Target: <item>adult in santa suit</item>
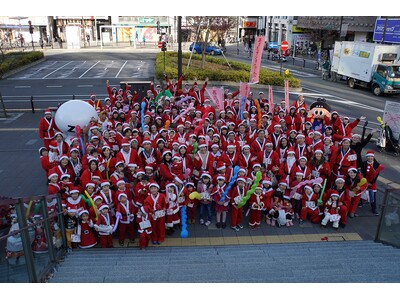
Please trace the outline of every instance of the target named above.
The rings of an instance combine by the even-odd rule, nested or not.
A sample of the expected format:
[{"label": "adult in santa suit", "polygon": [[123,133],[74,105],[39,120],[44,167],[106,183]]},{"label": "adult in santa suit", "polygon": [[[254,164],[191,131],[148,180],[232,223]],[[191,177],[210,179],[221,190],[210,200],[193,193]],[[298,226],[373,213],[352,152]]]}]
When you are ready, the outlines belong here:
[{"label": "adult in santa suit", "polygon": [[100,180],[103,179],[102,176],[102,174],[98,168],[98,162],[96,159],[92,158],[89,160],[89,164],[88,169],[84,170],[82,174],[80,179],[82,186],[86,186],[87,183],[93,181],[93,177],[96,176],[100,178]]},{"label": "adult in santa suit", "polygon": [[330,137],[325,137],[324,140],[324,146],[323,153],[325,159],[329,164],[332,171],[335,162],[333,158],[336,158],[337,153],[338,149],[333,145],[332,140]]},{"label": "adult in santa suit", "polygon": [[44,146],[44,147],[48,149],[51,141],[53,139],[55,126],[51,111],[52,110],[46,109],[44,113],[46,115],[40,120],[39,125],[39,135],[40,139],[42,139]]},{"label": "adult in santa suit", "polygon": [[62,154],[60,157],[60,161],[58,166],[55,167],[51,170],[49,171],[51,172],[55,171],[58,175],[60,179],[62,175],[66,174],[70,175],[70,180],[73,182],[75,178],[75,173],[71,165],[69,160],[69,156],[66,154]]},{"label": "adult in santa suit", "polygon": [[334,161],[334,165],[332,171],[333,177],[334,175],[333,182],[336,178],[346,176],[348,172],[349,168],[355,168],[358,166],[356,165],[357,159],[357,155],[354,150],[353,151],[350,147],[350,137],[344,137],[342,140],[342,146],[338,151],[336,157],[331,157]]},{"label": "adult in santa suit", "polygon": [[361,198],[361,194],[368,188],[368,182],[356,168],[349,168],[348,171],[348,175],[345,179],[345,185],[348,190],[349,188],[350,202],[349,213],[349,217],[352,218],[356,216],[356,212],[359,202]]},{"label": "adult in santa suit", "polygon": [[247,144],[242,146],[242,150],[238,156],[238,159],[237,164],[242,168],[246,170],[246,175],[250,173],[252,170],[254,164],[257,160],[257,157],[252,156],[250,152],[250,146]]},{"label": "adult in santa suit", "polygon": [[305,136],[303,133],[299,133],[296,138],[296,144],[294,148],[295,152],[295,156],[297,160],[302,156],[309,158],[311,157],[311,153],[308,148],[306,143],[305,142]]},{"label": "adult in santa suit", "polygon": [[[319,149],[319,150],[323,150],[324,148],[324,144],[322,138],[321,140],[322,134],[321,132],[316,130],[315,132],[314,130],[314,134],[312,142],[310,145],[311,149],[310,153],[315,153],[315,151]],[[309,156],[308,158],[310,158]]]},{"label": "adult in santa suit", "polygon": [[281,128],[282,130],[282,128],[281,124],[277,123],[273,125],[273,130],[274,131],[270,132],[270,140],[272,141],[273,145],[273,149],[275,150],[279,148],[280,140],[282,138],[283,134]]},{"label": "adult in santa suit", "polygon": [[156,183],[150,183],[150,195],[144,201],[144,205],[140,208],[140,212],[146,217],[151,216],[150,219],[152,229],[152,233],[151,237],[153,244],[161,244],[165,239],[165,218],[166,198],[165,194],[159,192],[160,186]]},{"label": "adult in santa suit", "polygon": [[304,107],[300,107],[297,111],[294,122],[294,129],[299,132],[305,132],[305,124],[307,120],[308,122],[307,113],[307,112]]},{"label": "adult in santa suit", "polygon": [[279,170],[279,166],[280,166],[278,154],[273,150],[273,143],[269,141],[268,140],[265,144],[265,150],[261,151],[262,152],[257,153],[257,160],[260,164],[265,166],[265,170],[267,173],[271,172],[272,174],[277,175]]},{"label": "adult in santa suit", "polygon": [[138,156],[137,165],[142,168],[146,166],[151,166],[155,169],[157,169],[158,165],[160,162],[157,158],[156,151],[154,148],[150,139],[145,138],[142,143],[143,149]]},{"label": "adult in santa suit", "polygon": [[310,221],[313,223],[319,223],[321,219],[320,217],[320,213],[317,202],[318,202],[318,198],[316,194],[314,192],[312,187],[308,185],[306,185],[303,189],[302,197],[301,199],[302,207],[300,211],[300,224],[307,220],[307,217],[310,216]]},{"label": "adult in santa suit", "polygon": [[294,102],[292,104],[296,109],[297,111],[300,108],[304,108],[305,111],[308,111],[308,107],[306,103],[305,104],[304,96],[300,94],[298,97],[298,99]]},{"label": "adult in santa suit", "polygon": [[189,91],[189,95],[195,98],[197,103],[201,105],[205,104],[204,103],[205,97],[205,92],[208,81],[208,78],[206,78],[204,83],[201,89],[200,90],[196,82],[193,85],[193,89],[190,93]]},{"label": "adult in santa suit", "polygon": [[324,181],[326,179],[328,180],[330,176],[331,172],[330,164],[329,163],[325,158],[323,155],[323,150],[319,149],[318,149],[314,151],[314,154],[311,159],[309,163],[309,165],[311,173],[311,179],[316,179],[321,177]]},{"label": "adult in santa suit", "polygon": [[59,177],[58,173],[54,171],[55,172],[49,172],[48,179],[49,180],[48,187],[48,195],[52,195],[56,194],[60,192],[61,188],[58,182],[59,182]]},{"label": "adult in santa suit", "polygon": [[249,224],[250,228],[254,229],[260,227],[261,219],[261,214],[262,210],[264,210],[266,206],[266,199],[264,199],[263,190],[261,184],[256,187],[255,192],[255,193],[250,196],[249,201],[249,207],[250,211],[249,220]]},{"label": "adult in santa suit", "polygon": [[165,74],[165,78],[167,86],[167,87],[173,96],[175,97],[181,94],[181,85],[183,81],[184,77],[184,74],[182,74],[178,80],[177,82],[176,79],[172,79],[171,82],[168,77]]},{"label": "adult in santa suit", "polygon": [[379,163],[375,158],[374,151],[368,150],[366,154],[366,161],[362,162],[361,171],[364,177],[367,179],[368,185],[369,200],[371,205],[372,213],[378,217],[379,214],[376,209],[376,195],[377,189],[376,182],[380,172],[384,169],[384,165]]},{"label": "adult in santa suit", "polygon": [[266,142],[267,141],[265,137],[265,130],[263,129],[259,129],[257,132],[257,139],[256,137],[250,146],[250,149],[252,156],[257,156],[259,153],[264,151]]},{"label": "adult in santa suit", "polygon": [[159,166],[160,182],[160,189],[161,191],[165,191],[167,183],[168,182],[172,182],[178,174],[174,174],[172,169],[173,167],[172,154],[171,150],[167,149],[165,149],[163,153],[163,157],[162,161]]},{"label": "adult in santa suit", "polygon": [[178,148],[179,150],[179,154],[182,159],[182,166],[184,174],[188,175],[187,176],[187,177],[191,177],[192,176],[193,168],[193,161],[188,152],[187,149],[188,148],[186,144],[180,144]]},{"label": "adult in santa suit", "polygon": [[207,171],[211,174],[213,173],[213,157],[209,151],[207,149],[207,144],[203,141],[199,143],[198,148],[198,152],[195,154],[193,164],[193,176],[194,174],[196,180],[199,180],[200,176],[202,172]]},{"label": "adult in santa suit", "polygon": [[296,128],[295,122],[296,116],[296,112],[297,110],[295,106],[291,106],[288,114],[286,115],[284,119],[285,119],[287,126],[287,127],[289,131]]},{"label": "adult in santa suit", "polygon": [[279,178],[285,178],[287,183],[289,184],[293,180],[296,168],[296,161],[294,148],[290,147],[287,152],[287,157],[285,161],[280,164],[279,170],[277,174]]},{"label": "adult in santa suit", "polygon": [[308,161],[306,157],[300,157],[298,161],[298,163],[294,171],[295,172],[302,172],[304,175],[304,179],[306,180],[310,180],[311,178],[311,169],[308,164]]},{"label": "adult in santa suit", "polygon": [[124,161],[126,169],[127,173],[128,172],[127,165],[131,163],[134,163],[140,166],[141,166],[137,151],[134,149],[132,149],[130,144],[128,140],[127,139],[123,139],[121,144],[122,148],[117,154],[116,156],[116,160],[119,161]]},{"label": "adult in santa suit", "polygon": [[339,194],[339,215],[341,216],[339,224],[343,229],[346,225],[347,221],[347,217],[351,202],[350,197],[349,191],[345,186],[345,180],[342,178],[336,178],[334,186],[329,190],[324,193],[323,198],[324,203],[329,200],[331,193],[335,193]]},{"label": "adult in santa suit", "polygon": [[57,149],[59,154],[67,154],[69,150],[69,147],[67,143],[63,140],[64,138],[61,132],[56,132],[54,136],[54,139],[50,141],[49,148],[56,149]]},{"label": "adult in santa suit", "polygon": [[134,242],[135,233],[134,218],[135,214],[134,207],[132,203],[132,199],[128,199],[128,196],[124,193],[120,193],[118,196],[118,201],[119,201],[118,205],[116,209],[116,216],[120,218],[118,228],[119,232],[118,237],[120,246],[124,246],[124,240],[127,232],[130,242]]}]

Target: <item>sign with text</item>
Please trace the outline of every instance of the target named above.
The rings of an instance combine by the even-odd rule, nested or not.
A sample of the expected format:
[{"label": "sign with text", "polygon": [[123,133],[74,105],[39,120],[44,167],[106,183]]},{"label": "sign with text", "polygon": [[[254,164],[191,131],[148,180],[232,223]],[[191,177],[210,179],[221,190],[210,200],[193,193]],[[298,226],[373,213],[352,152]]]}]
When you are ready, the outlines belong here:
[{"label": "sign with text", "polygon": [[219,87],[214,87],[210,89],[206,88],[206,90],[211,99],[219,110],[221,111],[224,110],[224,90],[222,87],[218,88]]},{"label": "sign with text", "polygon": [[374,31],[373,40],[377,42],[382,42],[383,37],[384,38],[384,42],[393,43],[400,43],[400,19],[377,19],[376,22]]},{"label": "sign with text", "polygon": [[252,28],[256,27],[256,22],[254,22],[246,21],[245,23],[244,21],[244,26],[242,27],[247,28]]},{"label": "sign with text", "polygon": [[261,61],[265,40],[265,36],[257,36],[256,38],[254,50],[252,60],[251,70],[250,77],[250,83],[257,83],[259,82],[259,78],[261,65]]}]

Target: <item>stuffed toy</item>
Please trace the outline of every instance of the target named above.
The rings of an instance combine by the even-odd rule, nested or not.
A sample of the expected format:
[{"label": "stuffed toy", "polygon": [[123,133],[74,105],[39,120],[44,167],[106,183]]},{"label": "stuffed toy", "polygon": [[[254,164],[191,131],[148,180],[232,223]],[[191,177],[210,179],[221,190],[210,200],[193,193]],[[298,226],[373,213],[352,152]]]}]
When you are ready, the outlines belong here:
[{"label": "stuffed toy", "polygon": [[312,129],[315,131],[319,131],[323,134],[325,130],[324,125],[325,125],[330,123],[331,113],[330,115],[331,108],[324,98],[318,98],[315,102],[311,104],[310,109],[307,116],[312,125]]}]

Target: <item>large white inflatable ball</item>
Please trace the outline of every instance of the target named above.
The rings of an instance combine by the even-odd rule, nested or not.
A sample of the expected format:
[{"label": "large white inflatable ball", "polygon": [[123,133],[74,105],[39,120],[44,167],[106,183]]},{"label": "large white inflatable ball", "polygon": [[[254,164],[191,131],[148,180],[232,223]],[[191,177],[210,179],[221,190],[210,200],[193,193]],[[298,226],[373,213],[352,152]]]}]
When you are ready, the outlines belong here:
[{"label": "large white inflatable ball", "polygon": [[55,117],[55,122],[60,131],[67,135],[71,134],[76,132],[76,126],[78,125],[82,128],[88,125],[92,117],[97,120],[98,116],[96,111],[94,107],[87,103],[81,100],[70,100],[60,106],[56,112]]}]

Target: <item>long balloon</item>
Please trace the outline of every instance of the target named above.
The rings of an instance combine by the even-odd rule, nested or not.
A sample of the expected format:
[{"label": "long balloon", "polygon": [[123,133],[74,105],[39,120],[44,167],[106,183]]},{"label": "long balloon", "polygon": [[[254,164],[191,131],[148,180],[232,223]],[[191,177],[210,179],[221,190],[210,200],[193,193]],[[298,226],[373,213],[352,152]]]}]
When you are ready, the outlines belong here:
[{"label": "long balloon", "polygon": [[321,205],[322,203],[322,198],[326,188],[327,180],[326,178],[324,181],[324,182],[322,190],[319,198],[317,202],[317,205]]},{"label": "long balloon", "polygon": [[144,122],[145,116],[144,117],[146,104],[147,103],[143,102],[141,104],[141,120],[142,134],[145,130],[145,126]]},{"label": "long balloon", "polygon": [[118,215],[117,213],[116,220],[113,230],[113,234],[115,232],[118,226],[119,222],[121,218],[121,214],[119,213]]},{"label": "long balloon", "polygon": [[81,129],[80,125],[76,125],[75,127],[77,135],[78,140],[79,139],[81,146],[82,151],[82,155],[85,155],[85,147],[81,134]]},{"label": "long balloon", "polygon": [[189,196],[189,197],[191,200],[195,199],[199,200],[201,199],[201,195],[197,192],[192,192]]},{"label": "long balloon", "polygon": [[173,120],[172,123],[173,123],[177,122],[175,121],[185,116],[193,106],[193,103],[190,103],[188,107],[180,113],[178,117]]},{"label": "long balloon", "polygon": [[89,193],[85,190],[85,192],[84,192],[87,198],[92,206],[95,213],[95,218],[97,222],[98,219],[98,211],[96,206],[94,202]]},{"label": "long balloon", "polygon": [[260,180],[261,182],[262,175],[261,171],[259,171],[256,173],[256,177],[254,182],[250,190],[248,190],[246,194],[238,204],[237,207],[240,208],[246,204],[250,197],[255,191],[255,190],[259,184]]},{"label": "long balloon", "polygon": [[306,180],[301,182],[295,186],[291,189],[290,197],[294,197],[293,196],[298,188],[307,184],[312,184],[317,183],[321,184],[323,180],[320,176],[319,178],[318,178],[311,180]]},{"label": "long balloon", "polygon": [[182,225],[182,229],[180,234],[181,238],[187,238],[188,236],[187,225],[187,221],[186,206],[183,206],[181,209],[181,215]]},{"label": "long balloon", "polygon": [[258,100],[256,99],[254,101],[256,108],[257,106],[258,115],[257,113],[258,119],[258,129],[260,129],[262,125],[262,116],[260,104]]},{"label": "long balloon", "polygon": [[245,97],[243,96],[242,98],[240,110],[240,120],[243,120],[243,115],[245,103]]},{"label": "long balloon", "polygon": [[240,169],[239,165],[234,167],[234,172],[232,177],[226,189],[223,193],[219,202],[222,203],[224,202],[227,195],[229,191],[232,187],[236,180],[238,173]]}]

